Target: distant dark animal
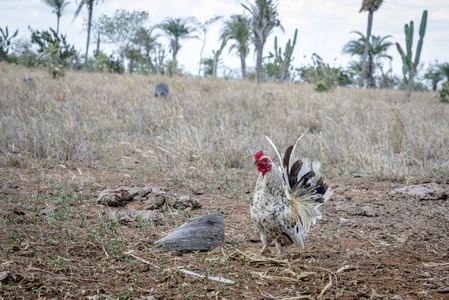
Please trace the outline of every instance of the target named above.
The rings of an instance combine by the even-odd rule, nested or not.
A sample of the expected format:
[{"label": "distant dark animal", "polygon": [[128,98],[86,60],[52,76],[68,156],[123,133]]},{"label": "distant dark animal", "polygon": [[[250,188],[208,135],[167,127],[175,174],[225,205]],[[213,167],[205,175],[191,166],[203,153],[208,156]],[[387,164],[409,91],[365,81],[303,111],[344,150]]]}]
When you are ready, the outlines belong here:
[{"label": "distant dark animal", "polygon": [[155,92],[155,97],[162,97],[167,98],[167,97],[169,94],[169,88],[167,84],[165,83],[159,83],[156,85]]},{"label": "distant dark animal", "polygon": [[29,87],[35,87],[35,82],[33,78],[31,77],[27,77],[22,79],[22,83],[26,84],[28,88]]}]

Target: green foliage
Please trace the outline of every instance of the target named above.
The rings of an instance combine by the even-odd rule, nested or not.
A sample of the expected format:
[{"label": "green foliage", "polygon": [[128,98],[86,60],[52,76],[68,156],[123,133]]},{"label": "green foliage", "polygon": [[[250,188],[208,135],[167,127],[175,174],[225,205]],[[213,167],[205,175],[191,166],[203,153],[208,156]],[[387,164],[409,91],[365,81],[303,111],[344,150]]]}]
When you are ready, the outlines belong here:
[{"label": "green foliage", "polygon": [[[372,35],[371,38],[371,42],[369,45],[367,56],[367,72],[365,73],[369,88],[370,87],[376,87],[375,74],[378,69],[382,70],[382,67],[385,59],[391,61],[392,57],[387,54],[388,49],[394,44],[386,39],[392,37],[388,35],[384,37]],[[358,34],[359,38],[354,40],[350,40],[347,44],[345,44],[342,50],[343,54],[349,54],[352,56],[357,56],[360,58],[360,62],[351,62],[353,72],[355,76],[360,76],[362,68],[361,67],[361,62],[364,52],[366,42],[366,38],[364,34],[358,31],[354,31],[350,33]]]},{"label": "green foliage", "polygon": [[123,74],[125,70],[124,64],[122,60],[119,58],[115,58],[113,54],[110,55],[110,56],[106,58],[106,65],[109,72],[112,73]]},{"label": "green foliage", "polygon": [[282,81],[286,80],[290,77],[291,63],[293,60],[292,56],[294,48],[296,44],[297,34],[297,30],[296,28],[293,39],[293,43],[290,38],[286,44],[284,52],[282,52],[282,48],[278,47],[277,40],[277,35],[275,38],[274,53],[270,52],[268,58],[274,58],[273,62],[267,63],[265,70],[268,76],[277,78],[277,80]]},{"label": "green foliage", "polygon": [[7,62],[23,65],[27,67],[37,67],[40,63],[38,55],[32,50],[32,43],[28,40],[19,39],[11,44],[11,53],[8,55]]},{"label": "green foliage", "polygon": [[251,33],[248,25],[249,21],[244,15],[231,15],[230,20],[226,21],[223,25],[221,32],[221,39],[234,40],[235,42],[229,48],[229,52],[236,50],[241,61],[242,78],[244,79],[247,78],[246,69],[246,59],[249,53],[249,45]]},{"label": "green foliage", "polygon": [[41,54],[42,59],[50,74],[55,78],[63,77],[65,73],[64,69],[68,67],[71,62],[71,60],[77,57],[77,53],[73,45],[68,44],[66,40],[66,36],[61,34],[60,37],[53,28],[48,31],[33,31],[30,27],[31,34],[31,42],[39,47],[37,51]]},{"label": "green foliage", "polygon": [[449,63],[443,63],[439,65],[439,68],[443,76],[446,77],[446,80],[449,81]]},{"label": "green foliage", "polygon": [[344,86],[349,85],[351,81],[348,75],[344,71],[339,68],[330,67],[329,64],[324,63],[322,58],[318,54],[314,53],[312,56],[312,65],[306,66],[301,67],[296,69],[297,73],[301,80],[310,84],[315,84],[316,86],[315,90],[319,92],[324,92],[329,91],[333,89],[337,86]]},{"label": "green foliage", "polygon": [[443,83],[442,88],[439,92],[438,98],[440,102],[447,103],[449,103],[449,81],[445,81],[447,82]]},{"label": "green foliage", "polygon": [[162,21],[157,27],[163,31],[167,35],[170,40],[170,46],[172,53],[172,65],[169,74],[176,73],[177,71],[177,54],[181,47],[180,40],[183,39],[197,38],[194,33],[197,29],[194,18],[190,17],[191,18],[167,18]]},{"label": "green foliage", "polygon": [[203,67],[202,68],[204,77],[212,77],[213,75],[214,63],[214,59],[211,57],[206,57],[202,59],[202,63]]},{"label": "green foliage", "polygon": [[424,75],[424,79],[430,81],[432,88],[433,91],[436,91],[439,82],[443,80],[443,73],[437,61],[435,63],[431,63],[428,68],[425,74]]},{"label": "green foliage", "polygon": [[263,81],[263,49],[267,39],[275,27],[280,26],[280,22],[278,18],[279,13],[277,9],[278,5],[278,2],[273,0],[255,0],[253,4],[241,4],[246,11],[250,14],[249,27],[252,33],[252,40],[255,46],[256,56],[256,72],[257,82],[259,83]]},{"label": "green foliage", "polygon": [[18,32],[18,30],[16,30],[10,37],[8,27],[7,28],[6,26],[4,31],[0,26],[0,35],[1,33],[0,40],[0,61],[4,61],[7,60],[9,49],[10,43],[11,45],[11,40],[17,36]]},{"label": "green foliage", "polygon": [[44,48],[43,56],[42,56],[49,72],[52,76],[54,79],[62,77],[65,75],[65,69],[63,64],[61,60],[60,61],[61,52],[61,48],[57,46],[59,45],[53,44],[49,44],[47,48],[45,50]]},{"label": "green foliage", "polygon": [[363,0],[362,5],[362,6],[359,12],[366,11],[371,11],[369,10],[377,11],[380,7],[383,1],[384,0]]}]

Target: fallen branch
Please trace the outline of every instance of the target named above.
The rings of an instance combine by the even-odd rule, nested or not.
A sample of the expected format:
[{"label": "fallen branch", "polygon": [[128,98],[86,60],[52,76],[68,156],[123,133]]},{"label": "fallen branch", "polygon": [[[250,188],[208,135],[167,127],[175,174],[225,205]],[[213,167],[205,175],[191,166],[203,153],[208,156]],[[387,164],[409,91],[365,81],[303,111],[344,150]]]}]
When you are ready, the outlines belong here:
[{"label": "fallen branch", "polygon": [[434,262],[424,263],[423,261],[423,266],[426,267],[437,267],[442,266],[449,265],[449,263],[438,263]]},{"label": "fallen branch", "polygon": [[160,267],[152,264],[149,262],[135,255],[128,252],[123,252],[123,253],[132,257],[143,262],[152,266],[156,268],[160,269]]},{"label": "fallen branch", "polygon": [[[207,278],[214,281],[225,283],[234,284],[234,281],[220,277],[210,277],[208,276]],[[199,274],[191,271],[189,271],[185,269],[180,269],[181,272],[186,274],[202,278],[206,278],[206,276],[204,275]]]},{"label": "fallen branch", "polygon": [[264,279],[275,280],[277,280],[289,282],[293,282],[298,283],[303,281],[299,279],[301,279],[310,276],[317,274],[314,272],[304,272],[297,276],[297,278],[294,278],[282,276],[273,276],[265,274],[262,272],[256,272],[252,271],[251,273],[260,277]]}]

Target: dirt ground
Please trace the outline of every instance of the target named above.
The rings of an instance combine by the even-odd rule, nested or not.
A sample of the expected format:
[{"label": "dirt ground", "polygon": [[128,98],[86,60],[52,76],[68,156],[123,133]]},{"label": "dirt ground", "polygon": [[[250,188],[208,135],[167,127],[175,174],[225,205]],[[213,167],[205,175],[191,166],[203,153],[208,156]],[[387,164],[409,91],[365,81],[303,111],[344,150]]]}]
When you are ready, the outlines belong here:
[{"label": "dirt ground", "polygon": [[[449,299],[449,202],[446,193],[430,193],[428,199],[392,192],[396,189],[417,183],[380,181],[367,178],[329,179],[334,191],[334,197],[322,208],[323,218],[312,228],[303,251],[293,248],[287,249],[284,261],[277,260],[274,244],[268,256],[258,256],[261,246],[260,239],[249,217],[249,203],[257,174],[247,176],[231,171],[232,176],[210,188],[206,188],[194,180],[182,183],[161,176],[141,177],[138,181],[127,174],[117,172],[61,167],[46,168],[5,167],[0,169],[0,281],[0,299],[278,299]],[[225,214],[225,245],[210,252],[156,252],[152,244],[191,218],[217,212]],[[161,187],[169,196],[168,204],[155,211],[151,218],[119,219],[111,217],[113,211],[123,212],[142,209],[135,201],[119,207],[107,207],[96,203],[99,191],[124,186],[145,186]],[[180,195],[187,195],[203,204],[201,209],[175,209],[169,205]],[[216,277],[227,279],[234,283],[214,281]],[[441,183],[437,185],[448,193],[449,187]],[[188,274],[184,271],[193,272],[203,277]]]}]

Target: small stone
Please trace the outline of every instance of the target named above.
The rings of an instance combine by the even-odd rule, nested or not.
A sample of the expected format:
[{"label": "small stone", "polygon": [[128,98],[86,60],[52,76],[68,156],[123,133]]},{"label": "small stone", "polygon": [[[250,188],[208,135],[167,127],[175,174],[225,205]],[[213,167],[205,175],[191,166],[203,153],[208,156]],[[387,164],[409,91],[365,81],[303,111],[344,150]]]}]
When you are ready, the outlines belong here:
[{"label": "small stone", "polygon": [[183,195],[173,204],[173,207],[176,209],[184,209],[190,207],[191,209],[195,209],[203,207],[202,206],[202,205],[199,201],[195,199],[191,199],[189,196]]},{"label": "small stone", "polygon": [[371,207],[367,206],[362,206],[364,207],[354,210],[352,214],[354,215],[358,215],[363,216],[373,217],[377,216],[377,214]]}]

